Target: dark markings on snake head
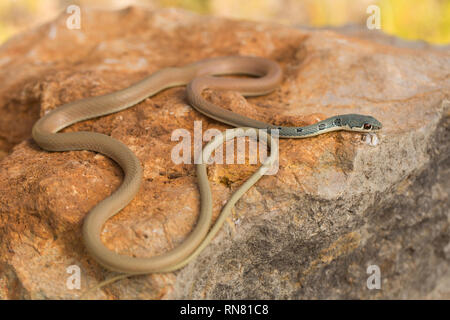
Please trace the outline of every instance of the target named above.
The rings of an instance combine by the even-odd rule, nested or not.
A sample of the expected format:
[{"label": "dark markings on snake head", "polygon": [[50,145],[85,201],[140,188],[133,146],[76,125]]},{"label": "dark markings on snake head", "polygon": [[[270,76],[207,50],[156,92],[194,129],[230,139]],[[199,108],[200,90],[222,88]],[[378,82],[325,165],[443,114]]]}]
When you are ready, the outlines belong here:
[{"label": "dark markings on snake head", "polygon": [[334,124],[337,126],[341,126],[342,122],[340,118],[338,118],[334,120]]},{"label": "dark markings on snake head", "polygon": [[319,124],[318,129],[321,130],[325,129],[326,127],[326,125],[324,124]]}]

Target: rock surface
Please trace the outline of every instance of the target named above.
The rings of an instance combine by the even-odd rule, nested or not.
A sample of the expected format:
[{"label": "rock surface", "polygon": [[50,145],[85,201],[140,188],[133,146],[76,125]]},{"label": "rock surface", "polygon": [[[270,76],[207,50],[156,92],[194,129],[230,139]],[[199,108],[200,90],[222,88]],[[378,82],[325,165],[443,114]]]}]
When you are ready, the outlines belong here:
[{"label": "rock surface", "polygon": [[[345,298],[449,298],[450,267],[449,197],[450,183],[450,103],[450,52],[432,47],[408,48],[324,30],[295,29],[283,26],[200,16],[178,10],[147,11],[139,8],[130,8],[116,12],[81,12],[81,30],[67,29],[65,13],[53,22],[15,37],[0,47],[0,82],[0,189],[0,299],[76,299],[84,291],[114,274],[100,267],[85,251],[80,234],[82,219],[92,207],[121,185],[121,169],[104,156],[87,151],[55,153],[43,152],[30,137],[31,127],[40,116],[64,103],[119,90],[164,67],[184,65],[207,57],[231,55],[251,55],[267,57],[279,62],[285,74],[279,89],[267,96],[245,99],[235,92],[207,92],[209,99],[234,111],[261,120],[281,124],[306,125],[336,114],[359,113],[374,115],[384,126],[376,146],[369,145],[364,134],[339,132],[302,140],[280,140],[280,169],[277,175],[264,177],[238,202],[234,215],[203,253],[185,268],[174,273],[134,277],[115,283],[93,293],[88,297],[101,299],[264,298],[284,299]],[[194,120],[202,120],[203,129],[229,127],[200,115],[187,104],[184,86],[167,90],[125,111],[74,125],[65,131],[89,130],[105,133],[125,143],[136,153],[144,168],[144,180],[139,194],[124,210],[106,223],[102,236],[109,248],[128,255],[149,256],[163,252],[181,243],[195,223],[199,206],[194,165],[175,165],[170,159],[171,150],[178,143],[170,140],[173,130],[183,128],[193,131]],[[250,175],[254,165],[213,165],[208,169],[213,191],[215,216],[236,187]],[[67,267],[77,264],[81,271],[81,290],[67,288]],[[381,273],[381,289],[369,290],[366,285],[369,265],[378,265]]]}]

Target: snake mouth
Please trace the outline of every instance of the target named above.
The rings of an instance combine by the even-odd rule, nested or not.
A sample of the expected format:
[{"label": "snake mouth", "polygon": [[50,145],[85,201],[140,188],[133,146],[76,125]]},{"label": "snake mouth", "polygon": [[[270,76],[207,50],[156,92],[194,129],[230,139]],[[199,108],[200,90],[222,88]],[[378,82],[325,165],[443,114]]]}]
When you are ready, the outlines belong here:
[{"label": "snake mouth", "polygon": [[382,126],[376,126],[372,125],[370,129],[370,131],[377,131],[381,130]]},{"label": "snake mouth", "polygon": [[378,126],[371,125],[370,128],[368,126],[354,127],[348,127],[349,129],[347,130],[351,131],[365,133],[374,133],[379,131],[382,127]]}]

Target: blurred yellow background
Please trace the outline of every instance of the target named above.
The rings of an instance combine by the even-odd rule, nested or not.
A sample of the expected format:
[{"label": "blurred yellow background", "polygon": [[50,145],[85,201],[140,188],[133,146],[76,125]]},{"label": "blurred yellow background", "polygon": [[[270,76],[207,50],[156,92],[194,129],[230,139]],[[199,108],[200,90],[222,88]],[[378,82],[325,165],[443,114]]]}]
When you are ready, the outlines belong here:
[{"label": "blurred yellow background", "polygon": [[405,39],[415,40],[419,39],[438,44],[450,44],[450,0],[38,0],[0,0],[0,44],[16,33],[52,19],[68,6],[72,4],[76,4],[82,7],[90,7],[106,9],[117,9],[130,5],[140,5],[152,8],[171,7],[179,7],[200,13],[244,19],[266,21],[271,21],[298,26],[316,26],[366,25],[366,21],[370,14],[366,13],[368,6],[374,4],[380,7],[381,27],[386,33],[398,36]]}]

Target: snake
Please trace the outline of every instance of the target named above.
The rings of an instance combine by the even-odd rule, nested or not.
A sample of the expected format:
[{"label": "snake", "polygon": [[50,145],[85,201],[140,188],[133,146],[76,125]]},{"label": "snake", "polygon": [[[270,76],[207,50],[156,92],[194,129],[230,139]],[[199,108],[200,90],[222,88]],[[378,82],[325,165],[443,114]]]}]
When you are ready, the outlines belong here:
[{"label": "snake", "polygon": [[[191,261],[210,243],[235,204],[249,188],[259,180],[266,169],[272,165],[278,153],[274,136],[264,132],[274,131],[281,138],[308,138],[333,131],[376,132],[382,128],[381,123],[371,115],[349,114],[337,115],[307,126],[297,127],[280,126],[253,119],[226,109],[211,102],[204,98],[203,93],[206,89],[236,91],[246,97],[259,96],[269,94],[280,86],[283,76],[281,66],[272,59],[253,56],[226,56],[209,58],[178,67],[166,67],[155,72],[126,88],[108,94],[86,98],[64,104],[48,112],[33,125],[32,134],[34,140],[44,151],[53,152],[88,150],[102,154],[110,158],[120,166],[124,174],[122,183],[113,193],[93,207],[84,218],[82,225],[82,239],[89,254],[101,265],[110,270],[130,275],[171,272],[181,268]],[[166,89],[186,85],[187,100],[192,107],[205,116],[236,128],[217,136],[205,146],[200,156],[206,159],[217,146],[227,140],[247,135],[254,129],[258,139],[269,137],[267,145],[271,151],[269,157],[253,175],[236,190],[223,208],[212,227],[212,197],[205,162],[195,164],[200,197],[200,211],[195,225],[181,244],[166,252],[150,257],[134,257],[118,253],[106,247],[101,238],[101,233],[107,220],[118,213],[133,200],[140,187],[143,176],[143,170],[138,158],[125,144],[105,134],[85,131],[75,132],[59,132],[78,122],[118,112],[133,106],[150,97]],[[229,77],[233,75],[239,75],[247,77]]]}]

